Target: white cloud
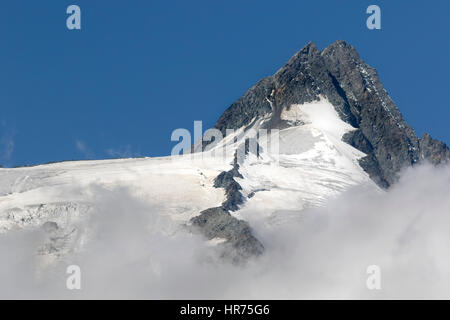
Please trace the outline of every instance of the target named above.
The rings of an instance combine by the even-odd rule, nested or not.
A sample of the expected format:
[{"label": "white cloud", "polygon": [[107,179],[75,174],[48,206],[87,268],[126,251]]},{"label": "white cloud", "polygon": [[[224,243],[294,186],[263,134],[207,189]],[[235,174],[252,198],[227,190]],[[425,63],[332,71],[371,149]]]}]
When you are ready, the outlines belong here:
[{"label": "white cloud", "polygon": [[130,145],[126,145],[126,146],[118,148],[111,148],[106,150],[107,155],[114,158],[124,158],[139,157],[140,155],[141,154],[132,151],[132,147]]},{"label": "white cloud", "polygon": [[9,162],[11,159],[15,146],[14,138],[16,134],[16,132],[13,128],[9,127],[7,123],[3,120],[0,124],[0,159],[4,162]]},{"label": "white cloud", "polygon": [[88,148],[84,142],[80,140],[76,140],[75,145],[77,150],[86,158],[90,159],[94,158],[94,155],[92,151]]},{"label": "white cloud", "polygon": [[[60,264],[46,268],[37,278],[33,271],[37,261],[29,254],[40,233],[14,232],[0,240],[0,260],[9,262],[0,266],[0,297],[22,296],[80,298],[253,298],[257,299],[270,298],[371,298],[450,298],[450,233],[448,229],[450,225],[450,167],[435,168],[426,165],[406,170],[399,183],[386,193],[376,194],[363,188],[356,188],[329,202],[328,207],[306,210],[290,223],[271,227],[261,222],[253,225],[256,233],[267,249],[262,258],[251,262],[246,266],[234,266],[219,260],[213,251],[200,237],[188,234],[183,227],[166,217],[158,204],[148,205],[141,202],[126,189],[108,190],[93,187],[92,192],[96,211],[85,224],[87,244],[86,250],[66,258]],[[82,290],[78,292],[65,290],[65,268],[71,264],[80,265],[82,272]],[[374,264],[381,267],[382,291],[369,291],[366,287],[366,267]]]}]

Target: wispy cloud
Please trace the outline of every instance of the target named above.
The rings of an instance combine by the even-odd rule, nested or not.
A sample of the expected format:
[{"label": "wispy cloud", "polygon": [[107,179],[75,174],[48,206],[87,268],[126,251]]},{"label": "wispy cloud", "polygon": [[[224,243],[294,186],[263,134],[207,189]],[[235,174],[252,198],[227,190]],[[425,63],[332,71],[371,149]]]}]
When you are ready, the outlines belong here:
[{"label": "wispy cloud", "polygon": [[114,158],[128,158],[137,157],[141,156],[139,152],[133,152],[132,149],[131,145],[125,145],[127,146],[116,148],[111,148],[106,150],[107,155]]},{"label": "wispy cloud", "polygon": [[14,151],[15,145],[14,138],[16,134],[16,130],[8,125],[6,121],[5,122],[4,120],[0,122],[0,159],[3,162],[9,163],[12,157]]},{"label": "wispy cloud", "polygon": [[85,142],[84,142],[80,140],[76,140],[75,144],[76,148],[84,157],[88,159],[92,159],[94,158],[94,154],[91,150],[91,149],[86,146]]}]

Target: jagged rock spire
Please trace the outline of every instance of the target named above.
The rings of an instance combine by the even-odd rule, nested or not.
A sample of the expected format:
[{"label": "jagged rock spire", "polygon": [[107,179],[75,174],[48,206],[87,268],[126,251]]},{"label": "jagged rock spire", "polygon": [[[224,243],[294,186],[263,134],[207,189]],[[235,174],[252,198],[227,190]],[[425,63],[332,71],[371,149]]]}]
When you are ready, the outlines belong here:
[{"label": "jagged rock spire", "polygon": [[331,102],[342,119],[356,128],[357,130],[345,136],[343,140],[367,154],[360,162],[361,166],[378,185],[388,187],[397,180],[399,171],[404,167],[413,165],[424,159],[443,162],[449,158],[446,147],[439,146],[428,139],[419,140],[415,132],[404,120],[400,112],[383,87],[375,70],[363,61],[354,47],[339,39],[321,52],[312,41],[290,58],[288,62],[272,76],[263,78],[227,109],[219,119],[215,127],[224,133],[227,128],[235,129],[249,125],[252,119],[271,113],[273,117],[267,126],[276,127],[285,125],[279,118],[282,109],[294,104],[301,104],[317,100],[322,96]]}]

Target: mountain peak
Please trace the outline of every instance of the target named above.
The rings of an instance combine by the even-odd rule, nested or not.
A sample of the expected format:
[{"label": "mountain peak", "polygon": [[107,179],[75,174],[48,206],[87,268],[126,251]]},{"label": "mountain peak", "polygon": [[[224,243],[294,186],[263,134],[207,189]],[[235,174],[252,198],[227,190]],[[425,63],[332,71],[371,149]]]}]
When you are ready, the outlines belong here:
[{"label": "mountain peak", "polygon": [[316,45],[313,41],[309,41],[299,52],[304,53],[311,53],[311,52],[315,54],[319,52],[319,51]]},{"label": "mountain peak", "polygon": [[365,64],[363,60],[360,57],[358,51],[354,47],[343,40],[338,40],[333,43],[327,47],[321,52],[321,56],[327,59],[331,59],[335,67],[339,65],[352,63]]},{"label": "mountain peak", "polygon": [[[214,126],[224,133],[227,128],[234,129],[246,127],[256,119],[270,115],[270,121],[266,124],[267,129],[278,128],[289,125],[280,118],[283,110],[288,110],[293,105],[300,105],[326,98],[334,107],[342,120],[353,126],[355,130],[343,137],[345,142],[368,155],[360,160],[360,165],[379,186],[388,187],[397,181],[400,170],[421,160],[419,140],[413,129],[406,123],[397,107],[387,93],[380,81],[376,70],[363,61],[355,48],[343,40],[337,40],[320,52],[314,43],[310,42],[293,56],[272,76],[262,79],[226,110]],[[442,150],[442,148],[430,147],[427,150]],[[434,158],[431,154],[425,153],[426,158]],[[442,157],[446,157],[447,153],[443,152]],[[429,146],[424,142],[422,146]]]},{"label": "mountain peak", "polygon": [[326,49],[331,50],[340,48],[345,49],[355,50],[354,47],[349,44],[344,40],[340,39],[342,40],[338,40],[329,45]]},{"label": "mountain peak", "polygon": [[291,57],[286,64],[275,73],[275,75],[280,74],[287,71],[292,71],[296,72],[304,63],[309,63],[315,59],[320,56],[320,52],[315,43],[311,41]]}]

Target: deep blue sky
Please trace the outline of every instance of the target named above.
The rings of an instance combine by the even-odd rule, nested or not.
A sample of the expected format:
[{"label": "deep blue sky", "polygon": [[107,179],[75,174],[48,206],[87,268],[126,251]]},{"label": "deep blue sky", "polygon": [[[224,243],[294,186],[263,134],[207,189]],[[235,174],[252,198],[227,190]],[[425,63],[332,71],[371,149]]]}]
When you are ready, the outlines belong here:
[{"label": "deep blue sky", "polygon": [[[0,165],[13,166],[63,160],[135,155],[155,156],[168,154],[175,143],[170,141],[170,132],[180,127],[192,130],[194,120],[203,120],[205,127],[211,127],[223,111],[259,79],[273,73],[311,39],[321,49],[338,39],[343,39],[355,46],[365,61],[377,69],[382,81],[406,119],[419,134],[426,131],[449,144],[450,84],[449,1],[366,1],[362,0],[268,1],[259,0],[155,1],[144,0],[122,1],[78,0],[2,0],[0,6]],[[382,9],[382,31],[371,31],[366,28],[366,7],[377,3]],[[82,31],[69,31],[66,27],[66,8],[71,4],[80,5],[82,12]]]}]

